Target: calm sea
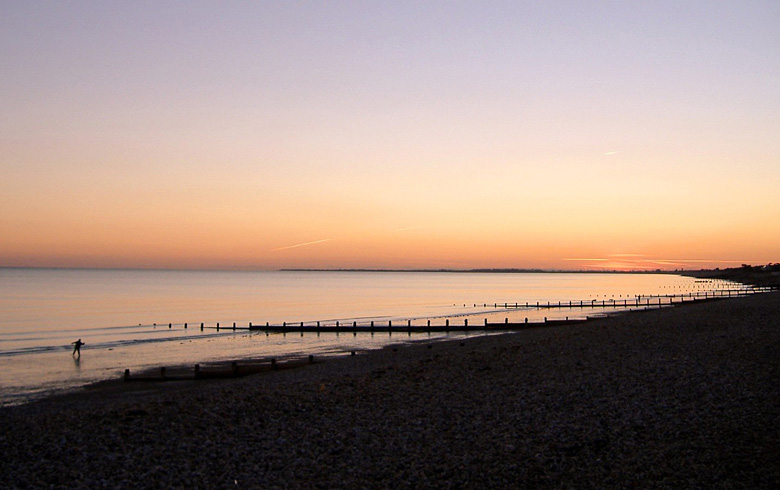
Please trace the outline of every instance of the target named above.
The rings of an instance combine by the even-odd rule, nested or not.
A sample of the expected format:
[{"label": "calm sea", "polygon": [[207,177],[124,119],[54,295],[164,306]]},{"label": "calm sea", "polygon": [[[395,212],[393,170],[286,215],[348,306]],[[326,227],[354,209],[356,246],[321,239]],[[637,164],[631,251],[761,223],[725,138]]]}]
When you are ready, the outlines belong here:
[{"label": "calm sea", "polygon": [[[721,281],[702,282],[688,277],[666,274],[378,272],[256,272],[0,269],[0,404],[18,403],[56,391],[118,376],[125,370],[233,359],[334,354],[423,339],[461,336],[466,334],[430,334],[287,335],[208,328],[218,323],[222,326],[291,322],[358,323],[397,321],[444,323],[445,319],[468,319],[477,326],[483,319],[519,321],[594,315],[590,310],[538,310],[534,308],[503,308],[503,304],[605,300],[609,301],[733,288],[733,284]],[[80,359],[72,357],[70,343],[79,338],[86,343]]]}]

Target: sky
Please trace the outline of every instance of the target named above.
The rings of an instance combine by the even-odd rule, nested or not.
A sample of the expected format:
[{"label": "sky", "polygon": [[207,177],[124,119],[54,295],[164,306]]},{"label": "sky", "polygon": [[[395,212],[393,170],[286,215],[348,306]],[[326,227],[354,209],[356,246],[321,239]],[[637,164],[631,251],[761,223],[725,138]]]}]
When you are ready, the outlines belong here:
[{"label": "sky", "polygon": [[0,1],[0,266],[243,269],[314,268],[442,268],[661,269],[722,267],[780,262],[780,1],[531,1],[179,2]]}]

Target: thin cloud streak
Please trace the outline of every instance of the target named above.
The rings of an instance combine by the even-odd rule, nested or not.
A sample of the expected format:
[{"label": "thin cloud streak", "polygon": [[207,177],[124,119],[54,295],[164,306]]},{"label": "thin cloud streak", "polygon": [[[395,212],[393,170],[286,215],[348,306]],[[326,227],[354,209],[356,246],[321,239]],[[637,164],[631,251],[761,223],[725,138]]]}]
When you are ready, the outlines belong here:
[{"label": "thin cloud streak", "polygon": [[272,252],[286,250],[301,247],[313,245],[334,240],[336,238],[328,238],[324,239],[308,242],[296,244],[288,246],[276,248],[271,250]]}]

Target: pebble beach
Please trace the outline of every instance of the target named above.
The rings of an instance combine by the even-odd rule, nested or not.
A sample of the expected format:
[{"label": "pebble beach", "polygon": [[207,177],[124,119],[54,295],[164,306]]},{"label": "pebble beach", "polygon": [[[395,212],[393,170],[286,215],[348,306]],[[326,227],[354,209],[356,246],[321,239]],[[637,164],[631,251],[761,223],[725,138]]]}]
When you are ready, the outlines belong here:
[{"label": "pebble beach", "polygon": [[780,291],[747,297],[704,302],[597,319],[583,324],[547,326],[509,334],[395,346],[289,369],[233,379],[136,383],[113,381],[32,403],[0,409],[0,486],[15,488],[745,488],[778,488],[780,481]]}]

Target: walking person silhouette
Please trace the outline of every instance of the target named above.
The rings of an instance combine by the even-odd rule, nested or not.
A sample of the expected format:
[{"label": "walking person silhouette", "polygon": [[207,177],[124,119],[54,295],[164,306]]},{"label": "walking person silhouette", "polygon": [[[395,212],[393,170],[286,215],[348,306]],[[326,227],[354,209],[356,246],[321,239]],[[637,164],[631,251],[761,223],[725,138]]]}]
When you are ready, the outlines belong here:
[{"label": "walking person silhouette", "polygon": [[75,355],[77,352],[80,358],[80,347],[86,344],[80,340],[82,339],[78,339],[77,341],[71,343],[74,345],[74,349],[72,355]]}]

